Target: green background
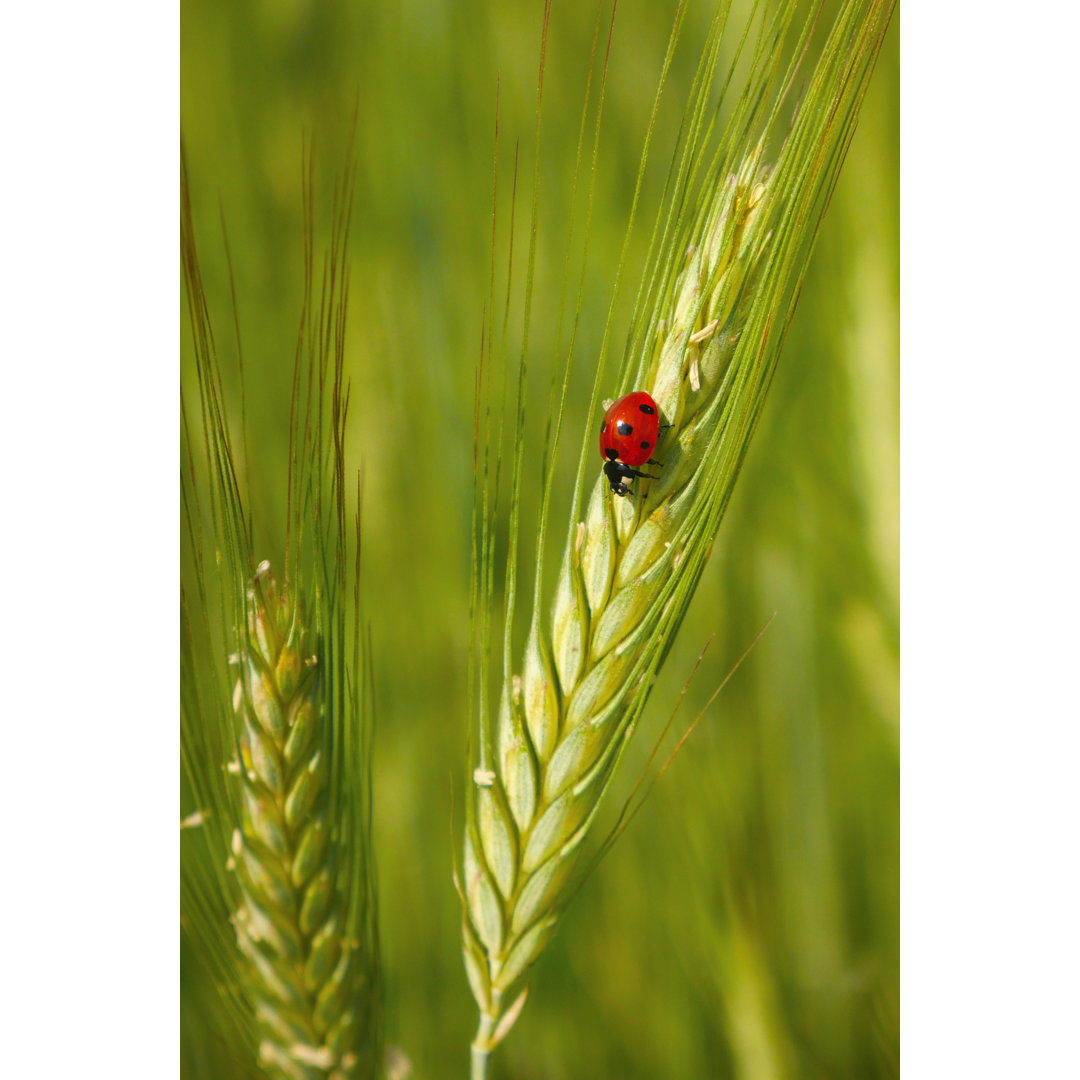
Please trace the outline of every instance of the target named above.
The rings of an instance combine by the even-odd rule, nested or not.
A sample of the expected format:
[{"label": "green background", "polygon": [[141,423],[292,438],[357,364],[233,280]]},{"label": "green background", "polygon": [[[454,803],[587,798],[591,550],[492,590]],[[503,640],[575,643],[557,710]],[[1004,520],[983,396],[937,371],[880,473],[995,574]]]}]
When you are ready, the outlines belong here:
[{"label": "green background", "polygon": [[[898,28],[893,21],[812,264],[770,397],[710,563],[607,808],[614,813],[639,773],[701,648],[715,634],[668,739],[684,729],[769,617],[775,621],[708,712],[629,830],[580,893],[532,976],[529,1003],[495,1060],[495,1077],[861,1077],[899,1074]],[[364,573],[377,676],[375,826],[388,1036],[424,1078],[463,1076],[476,1015],[459,956],[460,907],[451,880],[470,723],[465,690],[474,372],[489,281],[496,79],[500,84],[500,206],[506,220],[515,141],[520,140],[516,283],[523,277],[542,5],[535,2],[182,2],[181,113],[205,283],[223,362],[236,355],[221,215],[227,226],[247,380],[248,462],[258,529],[271,562],[281,562],[289,392],[302,290],[301,152],[305,132],[315,142],[317,215],[326,215],[357,101],[357,185],[351,240],[351,307],[346,364],[352,383],[350,452],[365,471]],[[618,9],[607,84],[588,272],[560,469],[572,477],[592,374],[674,4],[625,2]],[[533,406],[522,438],[541,446],[563,268],[569,194],[596,9],[563,2],[552,11],[541,154],[540,232],[531,347]],[[712,6],[692,3],[658,118],[653,164],[642,195],[642,223],[650,224]],[[215,1006],[197,961],[183,950],[182,1064],[185,1077],[231,1076],[213,1037]],[[646,227],[629,248],[629,294],[641,271]],[[500,230],[497,279],[502,294],[506,229]],[[522,322],[513,308],[509,326],[511,353]]]}]

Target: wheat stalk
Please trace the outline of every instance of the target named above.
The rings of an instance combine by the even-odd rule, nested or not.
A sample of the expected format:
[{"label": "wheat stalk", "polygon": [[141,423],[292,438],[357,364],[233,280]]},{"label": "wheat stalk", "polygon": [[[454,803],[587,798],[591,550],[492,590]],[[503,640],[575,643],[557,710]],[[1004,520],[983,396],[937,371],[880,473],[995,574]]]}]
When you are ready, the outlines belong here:
[{"label": "wheat stalk", "polygon": [[[551,936],[575,886],[576,853],[585,838],[704,567],[760,413],[819,223],[840,165],[892,5],[854,2],[840,15],[775,168],[764,168],[763,136],[776,121],[776,105],[764,107],[779,66],[779,43],[756,66],[723,148],[705,168],[707,125],[692,126],[672,206],[684,199],[698,166],[706,174],[691,222],[681,230],[674,210],[663,228],[656,268],[641,298],[622,372],[623,389],[646,389],[656,401],[667,429],[653,452],[663,463],[658,480],[638,479],[636,498],[618,498],[599,474],[585,500],[580,481],[595,453],[593,425],[586,436],[569,532],[549,619],[539,603],[539,569],[532,618],[520,673],[506,669],[513,604],[513,570],[508,571],[504,676],[495,721],[488,722],[479,690],[480,738],[472,777],[463,855],[463,940],[466,971],[481,1014],[472,1049],[473,1078],[484,1077],[489,1055],[515,1022],[527,992],[510,997]],[[790,3],[768,28],[782,42],[794,10]],[[687,112],[703,117],[711,71]],[[788,68],[779,100],[791,85],[794,68]],[[810,24],[805,24],[796,54],[806,41]],[[543,532],[536,561],[542,567]]]},{"label": "wheat stalk", "polygon": [[[257,1058],[263,1075],[280,1080],[339,1080],[375,1076],[381,1049],[379,966],[370,844],[371,680],[359,591],[359,489],[354,537],[346,533],[344,332],[348,293],[344,267],[352,171],[335,198],[330,252],[325,262],[319,307],[313,303],[313,175],[305,169],[305,303],[294,371],[288,462],[289,493],[283,581],[278,583],[265,560],[255,568],[249,502],[242,497],[238,455],[226,416],[226,393],[199,270],[185,167],[182,173],[182,246],[194,348],[199,430],[183,416],[188,465],[182,490],[187,523],[182,662],[182,750],[185,778],[198,810],[184,819],[206,839],[205,851],[182,849],[183,922],[214,974],[243,1046],[233,1047],[237,1057]],[[230,689],[220,675],[226,658],[239,669]],[[195,467],[196,448],[206,453],[202,471]]]}]

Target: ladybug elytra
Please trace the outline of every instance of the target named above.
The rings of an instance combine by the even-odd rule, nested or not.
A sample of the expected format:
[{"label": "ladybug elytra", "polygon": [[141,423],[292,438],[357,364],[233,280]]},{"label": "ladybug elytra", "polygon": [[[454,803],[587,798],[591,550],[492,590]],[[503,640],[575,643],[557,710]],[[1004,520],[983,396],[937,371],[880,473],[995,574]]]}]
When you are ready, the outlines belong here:
[{"label": "ladybug elytra", "polygon": [[605,413],[600,432],[600,451],[605,463],[604,472],[615,494],[623,496],[629,493],[628,481],[636,477],[655,479],[656,477],[638,470],[637,466],[645,464],[661,465],[650,458],[661,428],[658,407],[652,397],[644,391],[635,391],[615,401]]}]

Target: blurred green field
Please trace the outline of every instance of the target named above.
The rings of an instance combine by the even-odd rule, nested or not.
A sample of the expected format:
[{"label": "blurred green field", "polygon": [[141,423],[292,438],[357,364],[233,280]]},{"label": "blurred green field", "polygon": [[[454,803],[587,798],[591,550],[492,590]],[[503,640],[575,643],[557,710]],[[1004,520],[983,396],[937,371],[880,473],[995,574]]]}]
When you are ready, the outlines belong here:
[{"label": "blurred green field", "polygon": [[[531,977],[530,1003],[494,1062],[495,1077],[740,1077],[875,1077],[899,1075],[898,26],[893,21],[816,252],[766,409],[708,569],[623,769],[621,794],[628,792],[702,646],[716,634],[673,728],[683,729],[773,612],[773,625],[716,701],[637,819],[585,887]],[[541,3],[410,1],[391,4],[183,0],[181,7],[181,113],[205,283],[224,365],[235,356],[229,276],[220,221],[226,220],[247,382],[248,458],[257,535],[272,562],[283,544],[289,392],[302,289],[301,158],[304,132],[315,141],[316,202],[326,216],[356,101],[358,174],[352,235],[349,343],[353,461],[365,467],[364,570],[375,652],[377,715],[375,815],[388,1040],[409,1056],[418,1078],[463,1077],[476,1014],[459,955],[460,906],[451,881],[470,719],[465,688],[474,373],[490,271],[492,166],[496,81],[500,86],[500,199],[508,199],[515,139],[523,178],[530,178]],[[586,288],[561,466],[570,483],[598,346],[674,2],[620,4],[611,56]],[[536,408],[523,438],[541,440],[566,241],[566,214],[595,9],[565,2],[553,8],[545,90],[539,249],[532,344]],[[641,211],[650,223],[712,5],[692,4],[661,109]],[[193,954],[183,950],[182,1071],[185,1077],[231,1076],[213,1037],[214,999]],[[641,228],[628,258],[631,281],[639,275],[648,231]],[[517,218],[528,220],[522,180]]]}]

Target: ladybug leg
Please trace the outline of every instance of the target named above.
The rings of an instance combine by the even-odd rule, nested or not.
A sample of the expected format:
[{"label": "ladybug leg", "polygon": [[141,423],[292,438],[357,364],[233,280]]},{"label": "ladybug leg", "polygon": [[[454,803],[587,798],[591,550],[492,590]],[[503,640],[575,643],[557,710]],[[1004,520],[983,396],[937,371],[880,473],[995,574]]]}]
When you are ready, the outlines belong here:
[{"label": "ladybug leg", "polygon": [[648,479],[659,479],[660,477],[627,467],[623,467],[627,470],[623,474],[624,476]]},{"label": "ladybug leg", "polygon": [[651,465],[655,465],[661,467],[663,466],[663,463],[657,460],[649,459],[645,464]]}]

